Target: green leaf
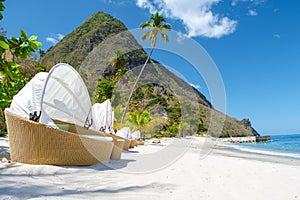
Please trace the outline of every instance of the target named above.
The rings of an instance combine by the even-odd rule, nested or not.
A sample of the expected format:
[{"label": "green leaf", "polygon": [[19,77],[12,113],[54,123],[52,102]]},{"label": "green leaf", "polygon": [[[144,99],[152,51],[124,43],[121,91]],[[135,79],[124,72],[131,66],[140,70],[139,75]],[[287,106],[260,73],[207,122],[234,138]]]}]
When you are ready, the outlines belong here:
[{"label": "green leaf", "polygon": [[28,43],[29,42],[25,42],[21,44],[20,47],[22,48],[26,48],[30,46]]},{"label": "green leaf", "polygon": [[17,69],[20,65],[16,63],[12,63],[12,61],[10,64],[13,69]]},{"label": "green leaf", "polygon": [[30,46],[34,49],[38,49],[38,46],[33,42],[28,43],[30,44]]},{"label": "green leaf", "polygon": [[5,7],[1,2],[0,7],[0,11],[4,11]]},{"label": "green leaf", "polygon": [[9,49],[9,45],[5,42],[4,41],[0,41],[0,47],[4,49]]},{"label": "green leaf", "polygon": [[23,40],[27,40],[27,36],[25,32],[21,29],[20,32],[21,37]]},{"label": "green leaf", "polygon": [[37,39],[37,36],[35,35],[34,35],[30,36],[31,37],[27,40],[33,41]]},{"label": "green leaf", "polygon": [[0,1],[0,11],[4,11],[5,10],[5,6],[3,5],[3,1]]},{"label": "green leaf", "polygon": [[[5,6],[3,4],[4,0],[0,0],[0,11],[4,11],[5,10]],[[3,16],[1,12],[0,14],[0,20],[4,19],[3,18]]]},{"label": "green leaf", "polygon": [[4,108],[5,106],[6,108],[9,103],[5,101],[1,100],[3,101],[0,101],[0,107],[3,107]]},{"label": "green leaf", "polygon": [[42,47],[42,43],[41,42],[33,41],[31,42],[30,43],[31,47],[35,49],[36,51],[41,45]]}]

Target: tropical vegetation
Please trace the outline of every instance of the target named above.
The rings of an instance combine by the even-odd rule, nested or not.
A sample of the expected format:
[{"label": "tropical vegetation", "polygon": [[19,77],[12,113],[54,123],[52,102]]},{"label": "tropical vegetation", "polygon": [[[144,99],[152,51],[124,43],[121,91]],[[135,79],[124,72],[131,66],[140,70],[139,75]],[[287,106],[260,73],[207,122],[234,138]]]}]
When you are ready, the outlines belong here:
[{"label": "tropical vegetation", "polygon": [[145,110],[141,112],[142,111],[136,110],[133,111],[129,113],[130,119],[130,121],[134,123],[137,127],[138,130],[142,131],[141,129],[151,121],[151,116],[149,112]]},{"label": "tropical vegetation", "polygon": [[[13,96],[19,92],[25,85],[29,80],[27,77],[23,76],[19,69],[19,64],[15,61],[18,59],[26,59],[41,46],[41,43],[37,41],[37,36],[33,35],[28,38],[27,34],[21,29],[19,38],[13,37],[7,38],[3,32],[1,33],[0,38],[0,55],[2,55],[0,58],[0,74],[1,78],[0,87],[0,136],[3,136],[7,133],[5,125],[4,113],[4,109],[9,106],[12,100]],[[5,8],[3,4],[4,0],[0,0],[0,11],[4,11]],[[0,20],[2,20],[3,16],[1,12],[0,13]]]}]

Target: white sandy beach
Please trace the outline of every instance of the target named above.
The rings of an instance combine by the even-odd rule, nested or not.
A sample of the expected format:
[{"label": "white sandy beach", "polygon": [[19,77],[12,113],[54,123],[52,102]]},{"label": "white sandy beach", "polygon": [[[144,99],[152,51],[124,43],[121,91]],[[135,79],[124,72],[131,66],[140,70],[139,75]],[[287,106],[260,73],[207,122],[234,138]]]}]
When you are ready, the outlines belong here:
[{"label": "white sandy beach", "polygon": [[[159,152],[171,144],[175,140],[164,140],[160,146],[148,142],[143,146],[139,146],[123,154],[121,160],[111,161],[106,165],[101,164],[84,167],[64,167],[44,165],[32,165],[17,163],[0,163],[0,199],[125,199],[184,199],[188,200],[199,199],[274,199],[283,200],[300,198],[300,161],[248,154],[238,153],[220,149],[213,149],[208,155],[203,149],[203,143],[207,140],[203,138],[192,139],[192,144],[189,149],[181,149],[183,154],[173,162],[165,165],[164,159],[160,159],[154,152]],[[153,172],[146,172],[141,164],[146,162],[141,159],[150,155],[155,155],[151,162],[162,163],[163,166],[153,165]],[[0,146],[4,147],[7,143],[2,140]],[[181,143],[180,139],[174,139],[178,142]],[[174,149],[181,147],[175,145]]]}]

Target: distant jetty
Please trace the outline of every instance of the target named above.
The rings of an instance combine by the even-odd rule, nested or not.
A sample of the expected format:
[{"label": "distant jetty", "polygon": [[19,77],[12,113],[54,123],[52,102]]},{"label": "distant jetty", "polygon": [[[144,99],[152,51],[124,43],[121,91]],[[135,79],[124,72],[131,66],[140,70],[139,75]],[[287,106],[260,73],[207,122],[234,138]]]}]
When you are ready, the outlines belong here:
[{"label": "distant jetty", "polygon": [[217,140],[218,142],[222,142],[239,143],[246,143],[263,142],[269,142],[271,141],[270,136],[248,136],[246,137],[234,137],[222,138],[218,138]]}]

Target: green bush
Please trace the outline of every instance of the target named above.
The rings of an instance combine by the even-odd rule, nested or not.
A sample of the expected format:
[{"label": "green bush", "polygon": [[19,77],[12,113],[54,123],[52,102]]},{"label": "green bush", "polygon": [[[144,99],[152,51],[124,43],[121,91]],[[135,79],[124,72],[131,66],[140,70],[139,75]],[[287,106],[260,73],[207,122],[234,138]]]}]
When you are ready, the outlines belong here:
[{"label": "green bush", "polygon": [[115,83],[111,79],[107,78],[101,78],[98,83],[95,92],[94,98],[94,102],[101,103],[108,99],[111,99],[113,94],[114,85]]},{"label": "green bush", "polygon": [[[37,41],[37,36],[33,35],[34,36],[27,37],[26,33],[22,29],[20,32],[20,37],[18,38],[13,37],[9,38],[3,35],[0,35],[0,55],[2,55],[0,58],[0,74],[2,77],[0,84],[0,126],[1,130],[0,132],[0,136],[6,135],[6,128],[4,116],[4,109],[9,106],[12,101],[13,96],[19,92],[25,85],[29,80],[21,74],[19,70],[19,64],[14,62],[16,58],[26,59],[31,54],[41,46],[41,43]],[[4,0],[0,0],[0,11],[2,11],[6,8],[3,5]],[[12,57],[12,59],[4,57],[4,53],[8,57]],[[0,20],[2,20],[2,15],[0,12]]]},{"label": "green bush", "polygon": [[163,134],[159,133],[156,133],[154,134],[153,135],[154,138],[159,138],[163,137]]},{"label": "green bush", "polygon": [[175,126],[169,126],[166,131],[167,132],[173,134],[177,134],[178,132],[178,128]]}]

